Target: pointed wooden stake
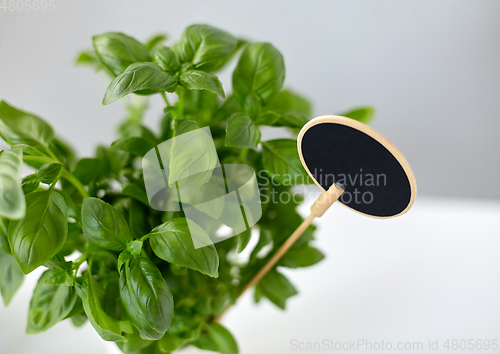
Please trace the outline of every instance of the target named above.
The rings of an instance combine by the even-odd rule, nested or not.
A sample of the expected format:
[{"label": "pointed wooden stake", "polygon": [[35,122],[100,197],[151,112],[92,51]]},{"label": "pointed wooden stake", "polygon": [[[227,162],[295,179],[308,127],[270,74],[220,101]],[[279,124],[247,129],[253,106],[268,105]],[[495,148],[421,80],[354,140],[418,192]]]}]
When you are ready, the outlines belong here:
[{"label": "pointed wooden stake", "polygon": [[[261,269],[241,291],[238,298],[248,289],[256,285],[276,264],[309,226],[316,217],[321,217],[329,208],[340,197],[344,191],[343,185],[338,184],[334,184],[319,197],[311,207],[311,213],[299,226]],[[223,316],[231,306],[230,304],[219,316],[214,319],[214,322],[219,322]]]}]

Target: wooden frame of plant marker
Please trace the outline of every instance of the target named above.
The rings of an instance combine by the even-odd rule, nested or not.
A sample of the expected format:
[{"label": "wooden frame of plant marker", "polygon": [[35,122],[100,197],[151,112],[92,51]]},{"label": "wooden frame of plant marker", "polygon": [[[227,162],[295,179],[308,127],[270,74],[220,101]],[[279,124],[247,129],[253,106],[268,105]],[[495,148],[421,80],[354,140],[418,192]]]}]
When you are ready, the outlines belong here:
[{"label": "wooden frame of plant marker", "polygon": [[[416,181],[410,166],[398,149],[387,139],[369,126],[349,118],[331,115],[325,115],[313,119],[304,125],[299,134],[297,142],[300,160],[308,174],[323,191],[321,195],[311,207],[311,213],[292,234],[252,279],[242,289],[239,296],[259,282],[277,263],[303,233],[316,217],[321,217],[332,204],[337,200],[350,209],[367,216],[383,219],[395,217],[406,213],[413,205],[416,195]],[[354,177],[348,175],[351,173],[362,174],[364,167],[366,175],[384,175],[384,185],[371,183],[363,185],[362,176]],[[359,203],[353,202],[351,197],[349,201],[340,199],[344,192],[370,193],[370,202],[364,199]],[[229,305],[214,321],[218,322],[229,308]],[[335,174],[344,178],[342,182],[336,181]],[[333,177],[329,181],[324,175]]]}]

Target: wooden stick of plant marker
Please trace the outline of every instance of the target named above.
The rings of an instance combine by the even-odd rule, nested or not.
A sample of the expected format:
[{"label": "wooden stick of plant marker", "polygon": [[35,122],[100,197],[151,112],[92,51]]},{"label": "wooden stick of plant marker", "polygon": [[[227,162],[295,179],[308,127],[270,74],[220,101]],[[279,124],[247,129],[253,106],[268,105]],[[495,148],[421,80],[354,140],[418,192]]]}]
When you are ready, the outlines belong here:
[{"label": "wooden stick of plant marker", "polygon": [[[248,289],[256,285],[276,264],[309,226],[316,217],[321,217],[335,201],[337,201],[344,191],[344,188],[339,184],[334,184],[318,198],[311,207],[311,213],[299,226],[260,270],[245,286],[241,291],[238,296],[239,297]],[[228,305],[222,313],[214,319],[214,322],[219,322],[223,316],[232,305]]]}]

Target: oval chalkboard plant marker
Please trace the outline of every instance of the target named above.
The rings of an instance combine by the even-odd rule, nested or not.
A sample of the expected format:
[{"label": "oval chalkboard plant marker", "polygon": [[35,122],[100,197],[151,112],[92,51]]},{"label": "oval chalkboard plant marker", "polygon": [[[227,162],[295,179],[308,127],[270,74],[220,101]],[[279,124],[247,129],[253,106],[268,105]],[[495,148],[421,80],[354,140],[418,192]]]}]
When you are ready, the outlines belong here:
[{"label": "oval chalkboard plant marker", "polygon": [[[410,166],[403,156],[391,142],[375,130],[364,124],[349,118],[331,115],[325,115],[313,119],[304,125],[298,136],[298,153],[304,168],[323,192],[311,207],[311,213],[276,252],[273,256],[241,291],[239,297],[248,289],[256,285],[277,263],[303,233],[316,217],[321,217],[337,199],[343,205],[361,214],[377,218],[390,218],[404,214],[411,208],[416,196],[416,181]],[[219,321],[229,307],[214,320]]]}]

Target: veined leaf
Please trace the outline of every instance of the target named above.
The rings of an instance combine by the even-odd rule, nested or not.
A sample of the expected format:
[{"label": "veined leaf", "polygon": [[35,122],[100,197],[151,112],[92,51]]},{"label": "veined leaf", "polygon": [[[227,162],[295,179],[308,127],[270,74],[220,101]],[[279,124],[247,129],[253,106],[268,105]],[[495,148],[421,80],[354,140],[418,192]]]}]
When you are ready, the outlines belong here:
[{"label": "veined leaf", "polygon": [[163,70],[170,73],[174,73],[180,69],[180,63],[178,58],[171,48],[164,46],[157,50],[154,54],[154,62],[158,64]]},{"label": "veined leaf", "polygon": [[173,298],[170,290],[157,267],[147,259],[143,257],[134,257],[130,260],[126,261],[125,268],[121,273],[120,278],[120,293],[123,305],[131,321],[138,330],[142,338],[148,340],[158,340],[164,335],[170,325],[173,315]]},{"label": "veined leaf", "polygon": [[63,284],[55,285],[47,284],[46,281],[50,276],[52,271],[48,270],[40,278],[33,294],[28,314],[28,318],[27,333],[32,334],[43,332],[45,331],[63,319],[70,313],[74,306],[77,298],[77,294],[74,287]]},{"label": "veined leaf", "polygon": [[215,246],[212,244],[208,246],[196,249],[194,247],[192,237],[209,237],[203,229],[194,223],[190,223],[191,229],[195,228],[192,236],[185,218],[174,218],[156,227],[148,234],[151,247],[157,256],[163,260],[190,268],[213,277],[218,277],[219,257]]},{"label": "veined leaf", "polygon": [[256,148],[260,141],[261,135],[259,128],[255,125],[247,114],[243,113],[235,113],[228,118],[226,126],[226,132],[225,145],[230,147],[251,148]]},{"label": "veined leaf", "polygon": [[273,269],[256,285],[263,296],[264,295],[271,301],[279,307],[285,310],[285,303],[288,298],[297,294],[297,291],[294,286],[290,283],[288,279],[280,273]]},{"label": "veined leaf", "polygon": [[262,158],[264,169],[274,180],[285,185],[308,184],[313,183],[304,168],[301,163],[298,155],[296,141],[289,139],[278,139],[262,142],[263,149]]},{"label": "veined leaf", "polygon": [[93,44],[96,55],[105,67],[109,69],[114,75],[119,76],[129,65],[139,62],[148,62],[151,58],[149,52],[145,46],[135,39],[122,33],[115,33],[109,32],[104,34],[93,37]]},{"label": "veined leaf", "polygon": [[48,145],[54,137],[54,133],[52,127],[41,118],[35,115],[14,108],[4,101],[0,101],[0,129],[2,138],[12,145],[15,144],[26,144],[34,146],[48,146]]},{"label": "veined leaf", "polygon": [[217,70],[225,64],[237,47],[238,41],[235,37],[226,32],[208,25],[192,25],[185,29],[177,46],[182,62],[191,62],[196,69],[208,72]]},{"label": "veined leaf", "polygon": [[209,181],[218,162],[218,158],[214,143],[210,135],[204,129],[200,129],[197,124],[193,121],[185,119],[175,119],[174,124],[174,139],[170,154],[169,173],[168,180],[169,186],[175,186],[175,182],[182,182],[180,187],[199,187]]},{"label": "veined leaf", "polygon": [[181,75],[180,79],[183,86],[191,90],[206,90],[212,92],[216,94],[222,98],[225,98],[225,94],[221,83],[218,77],[212,74],[203,71],[197,70],[189,70]]},{"label": "veined leaf", "polygon": [[22,284],[24,279],[24,275],[17,264],[15,259],[11,254],[6,253],[0,248],[0,290],[5,306],[8,306],[13,297]]},{"label": "veined leaf", "polygon": [[89,270],[83,279],[83,283],[79,291],[83,304],[84,310],[90,322],[99,335],[106,341],[122,342],[126,342],[126,340],[121,334],[122,330],[120,322],[107,314],[105,310],[106,306],[105,295],[105,288],[94,278]]},{"label": "veined leaf", "polygon": [[126,249],[128,243],[132,238],[129,227],[123,215],[113,206],[97,198],[90,198],[83,199],[82,210],[82,221],[83,233],[88,240],[103,248],[118,251]]},{"label": "veined leaf", "polygon": [[269,43],[252,43],[247,46],[243,52],[234,71],[232,80],[233,84],[234,96],[244,111],[252,117],[256,117],[262,107],[268,104],[273,98],[282,88],[285,76],[285,69],[283,57],[279,51]]},{"label": "veined leaf", "polygon": [[156,90],[161,91],[174,92],[177,85],[177,79],[166,72],[159,66],[154,63],[136,63],[129,66],[123,73],[118,76],[110,83],[103,99],[103,105],[107,105],[131,93],[143,90]]},{"label": "veined leaf", "polygon": [[148,206],[149,206],[149,203],[145,189],[135,183],[127,183],[122,185],[122,194],[133,198],[139,201]]},{"label": "veined leaf", "polygon": [[23,217],[26,211],[26,203],[21,184],[22,178],[22,166],[23,162],[22,158],[23,152],[22,148],[14,147],[9,150],[5,150],[0,153],[0,216],[12,219],[19,219]]},{"label": "veined leaf", "polygon": [[204,328],[204,334],[193,344],[197,347],[201,349],[208,350],[216,352],[223,354],[238,354],[239,350],[237,344],[235,340],[229,331],[219,323],[207,323]]},{"label": "veined leaf", "polygon": [[26,196],[27,209],[26,214],[23,219],[9,222],[9,241],[12,253],[15,257],[23,273],[27,274],[32,271],[57,254],[63,246],[66,240],[68,231],[67,210],[67,206],[64,198],[59,192],[49,189],[50,190],[31,193]]},{"label": "veined leaf", "polygon": [[119,150],[128,152],[138,156],[142,157],[149,151],[155,147],[154,143],[147,139],[140,137],[131,137],[129,138],[125,138],[119,139],[113,142],[110,147],[110,150]]}]

